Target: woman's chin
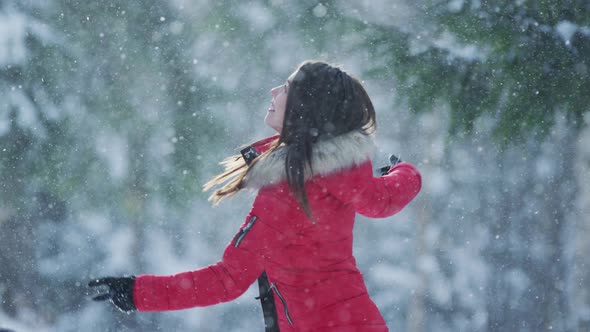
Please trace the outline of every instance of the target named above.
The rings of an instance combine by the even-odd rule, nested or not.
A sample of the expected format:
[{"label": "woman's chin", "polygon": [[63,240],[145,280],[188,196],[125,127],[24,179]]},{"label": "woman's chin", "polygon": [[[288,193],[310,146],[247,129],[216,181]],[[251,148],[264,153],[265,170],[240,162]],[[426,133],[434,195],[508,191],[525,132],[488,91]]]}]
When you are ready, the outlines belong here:
[{"label": "woman's chin", "polygon": [[281,127],[274,126],[267,123],[266,124],[267,126],[274,130],[278,133],[280,134],[282,129]]}]

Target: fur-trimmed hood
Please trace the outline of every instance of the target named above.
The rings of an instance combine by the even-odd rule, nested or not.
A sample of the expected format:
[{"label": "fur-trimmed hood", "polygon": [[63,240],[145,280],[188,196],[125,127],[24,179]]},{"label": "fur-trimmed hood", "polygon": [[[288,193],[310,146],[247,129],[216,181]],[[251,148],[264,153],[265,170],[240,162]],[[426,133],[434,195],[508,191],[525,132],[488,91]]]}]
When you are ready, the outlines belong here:
[{"label": "fur-trimmed hood", "polygon": [[[329,139],[319,141],[313,145],[312,154],[312,161],[313,175],[308,165],[305,170],[305,176],[306,180],[318,175],[327,175],[353,166],[362,164],[372,158],[376,149],[373,135],[364,133],[360,131],[354,131]],[[265,186],[279,183],[286,180],[285,163],[287,148],[284,146],[279,148],[263,159],[257,161],[252,165],[243,181],[244,187],[251,189],[259,189]]]}]

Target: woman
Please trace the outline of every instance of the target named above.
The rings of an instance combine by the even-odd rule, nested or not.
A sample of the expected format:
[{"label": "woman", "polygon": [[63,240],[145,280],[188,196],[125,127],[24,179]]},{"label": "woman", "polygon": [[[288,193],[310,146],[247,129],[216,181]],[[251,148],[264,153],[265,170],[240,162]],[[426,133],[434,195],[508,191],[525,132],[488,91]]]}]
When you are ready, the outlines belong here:
[{"label": "woman", "polygon": [[271,106],[265,118],[265,123],[280,133],[257,142],[224,161],[225,171],[205,185],[206,190],[219,186],[210,198],[216,203],[246,188],[258,190],[251,210],[236,235],[226,248],[221,261],[208,267],[170,276],[141,275],[136,277],[104,278],[92,281],[89,286],[108,286],[108,293],[97,296],[95,300],[110,300],[123,311],[164,311],[211,305],[236,299],[258,278],[266,331],[388,331],[384,320],[369,295],[352,253],[352,238],[355,213],[375,218],[383,218],[397,213],[417,195],[421,186],[421,176],[412,164],[401,162],[386,170],[386,175],[374,178],[371,160],[374,149],[375,113],[369,97],[359,81],[338,68],[322,62],[304,62],[288,79],[286,83],[273,89]]}]

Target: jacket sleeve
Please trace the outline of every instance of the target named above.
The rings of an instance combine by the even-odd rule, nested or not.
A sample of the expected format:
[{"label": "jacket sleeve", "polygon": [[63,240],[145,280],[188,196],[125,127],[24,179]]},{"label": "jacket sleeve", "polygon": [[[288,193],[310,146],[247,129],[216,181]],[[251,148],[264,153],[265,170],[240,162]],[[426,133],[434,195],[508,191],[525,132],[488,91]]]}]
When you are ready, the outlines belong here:
[{"label": "jacket sleeve", "polygon": [[[184,309],[194,307],[211,305],[232,300],[244,293],[249,287],[263,272],[260,256],[256,251],[256,241],[242,241],[238,247],[233,239],[227,246],[220,261],[207,267],[196,270],[169,276],[141,275],[136,278],[133,292],[134,302],[139,311],[163,311]],[[241,228],[246,228],[247,220]]]},{"label": "jacket sleeve", "polygon": [[356,212],[365,216],[375,218],[385,218],[398,212],[404,207],[417,195],[421,188],[421,176],[419,172],[412,164],[405,162],[397,164],[390,169],[386,175],[379,177],[373,177],[372,163],[369,161],[344,171],[315,179],[314,181],[345,204],[351,204]]}]

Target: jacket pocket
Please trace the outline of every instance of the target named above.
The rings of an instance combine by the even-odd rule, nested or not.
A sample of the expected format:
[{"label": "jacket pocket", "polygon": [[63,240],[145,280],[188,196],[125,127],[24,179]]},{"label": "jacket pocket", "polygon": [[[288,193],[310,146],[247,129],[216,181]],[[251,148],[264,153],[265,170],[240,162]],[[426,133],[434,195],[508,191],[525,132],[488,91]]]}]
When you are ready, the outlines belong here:
[{"label": "jacket pocket", "polygon": [[284,309],[285,315],[290,325],[293,326],[293,322],[288,310],[287,304],[284,298],[278,289],[276,285],[277,284],[273,282],[270,287],[276,294],[279,298],[282,303]]},{"label": "jacket pocket", "polygon": [[257,217],[256,216],[252,216],[248,221],[244,227],[238,232],[234,238],[233,243],[234,241],[234,247],[238,248],[240,244],[251,229],[256,221],[257,221]]}]

